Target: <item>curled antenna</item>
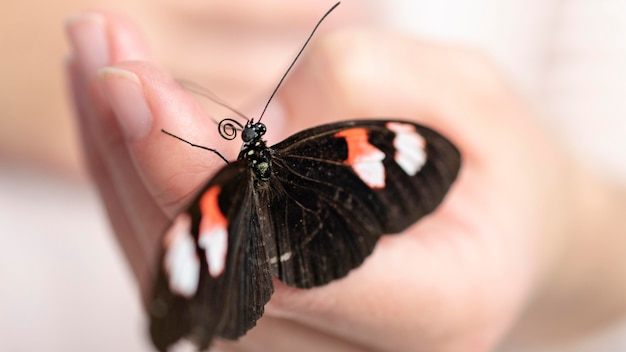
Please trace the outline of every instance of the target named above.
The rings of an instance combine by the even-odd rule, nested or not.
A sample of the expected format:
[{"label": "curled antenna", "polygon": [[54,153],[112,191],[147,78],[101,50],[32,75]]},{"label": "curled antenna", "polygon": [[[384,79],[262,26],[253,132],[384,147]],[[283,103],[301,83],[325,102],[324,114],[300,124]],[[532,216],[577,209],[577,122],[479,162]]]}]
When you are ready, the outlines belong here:
[{"label": "curled antenna", "polygon": [[238,131],[242,131],[244,127],[242,124],[235,120],[230,118],[223,118],[218,124],[218,131],[221,137],[227,140],[232,140],[236,138]]},{"label": "curled antenna", "polygon": [[324,20],[341,2],[338,2],[330,8],[322,17],[318,22],[312,31],[302,47],[283,75],[276,87],[272,93],[260,115],[258,122],[260,122],[270,103],[273,98],[286,77],[295,64],[298,59],[310,41],[316,31],[321,24]]},{"label": "curled antenna", "polygon": [[218,150],[195,144],[188,141],[180,137],[173,134],[162,129],[161,130],[162,132],[168,135],[188,144],[193,147],[195,147],[210,151],[214,153],[220,157],[224,162],[228,164],[229,162],[224,155],[219,152]]},{"label": "curled antenna", "polygon": [[[248,121],[253,121],[242,113],[233,108],[215,94],[208,89],[194,82],[181,79],[177,79],[178,83],[190,91],[206,98],[221,106],[230,110],[240,117]],[[266,111],[270,103],[288,74],[295,64],[310,41],[318,28],[324,20],[341,2],[337,2],[320,19],[311,32],[304,44],[283,75],[270,96],[261,113],[258,122],[260,122]],[[218,122],[213,119],[212,120],[218,124],[218,130],[221,137],[227,140],[232,140],[236,137],[238,132],[243,130],[244,126],[239,122],[231,118],[225,118]],[[230,162],[218,150],[195,144],[162,129],[161,131],[166,134],[190,145],[190,146],[199,148],[213,152],[221,158],[227,164]]]},{"label": "curled antenna", "polygon": [[[225,108],[231,111],[246,121],[250,120],[247,116],[237,110],[229,105],[222,99],[213,92],[197,83],[188,80],[182,79],[176,79],[177,82],[183,86],[183,87],[191,92],[206,98],[210,100],[216,104]],[[210,117],[215,123],[219,122]]]}]

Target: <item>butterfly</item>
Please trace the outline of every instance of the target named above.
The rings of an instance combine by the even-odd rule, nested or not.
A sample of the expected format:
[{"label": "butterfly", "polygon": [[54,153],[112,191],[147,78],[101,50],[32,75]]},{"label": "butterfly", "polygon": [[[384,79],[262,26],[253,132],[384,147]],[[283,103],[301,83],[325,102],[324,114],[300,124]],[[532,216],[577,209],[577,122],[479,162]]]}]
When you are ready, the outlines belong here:
[{"label": "butterfly", "polygon": [[251,119],[237,128],[230,125],[230,132],[241,132],[242,146],[236,161],[228,163],[216,173],[185,210],[178,214],[164,232],[158,270],[149,307],[151,337],[155,346],[163,352],[183,338],[193,341],[199,349],[207,349],[214,337],[235,340],[255,326],[273,292],[273,276],[291,287],[308,288],[320,286],[345,276],[364,261],[382,235],[401,232],[438,207],[456,178],[461,164],[461,153],[449,140],[433,130],[413,122],[393,119],[343,121],[315,127],[299,132],[272,146],[267,146],[263,138],[267,128],[262,122]]}]

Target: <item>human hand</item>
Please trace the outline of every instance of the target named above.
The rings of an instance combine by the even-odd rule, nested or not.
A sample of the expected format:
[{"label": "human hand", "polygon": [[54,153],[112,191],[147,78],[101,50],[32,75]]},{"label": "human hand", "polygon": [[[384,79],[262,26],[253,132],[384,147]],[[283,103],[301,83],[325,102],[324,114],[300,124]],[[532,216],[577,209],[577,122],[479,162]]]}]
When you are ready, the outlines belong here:
[{"label": "human hand", "polygon": [[[265,121],[268,127],[267,139],[270,145],[293,132],[326,122],[364,117],[407,118],[440,131],[461,149],[464,163],[458,180],[439,209],[400,235],[383,237],[365,263],[345,278],[319,288],[304,290],[289,288],[275,281],[276,291],[257,327],[237,343],[219,342],[221,349],[279,350],[362,349],[383,350],[482,351],[491,349],[509,328],[538,283],[549,270],[560,243],[568,207],[564,202],[567,187],[561,182],[568,168],[563,158],[529,120],[530,114],[484,58],[472,52],[429,44],[396,35],[365,31],[350,31],[319,38],[281,88]],[[87,159],[116,234],[145,298],[151,286],[160,238],[168,222],[222,164],[218,157],[162,135],[162,128],[233,156],[238,145],[220,140],[215,127],[187,91],[183,89],[167,74],[153,64],[144,43],[131,25],[112,15],[97,15],[69,26],[75,54],[68,65]],[[96,75],[97,67],[114,66]],[[105,37],[92,29],[105,28]]]}]

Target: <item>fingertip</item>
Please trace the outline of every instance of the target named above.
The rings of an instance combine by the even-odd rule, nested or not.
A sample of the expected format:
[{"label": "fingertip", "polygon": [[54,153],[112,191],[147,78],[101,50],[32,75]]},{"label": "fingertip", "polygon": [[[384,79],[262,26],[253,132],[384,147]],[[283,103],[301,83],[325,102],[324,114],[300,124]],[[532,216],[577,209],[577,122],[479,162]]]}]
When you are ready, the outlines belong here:
[{"label": "fingertip", "polygon": [[73,15],[66,19],[65,24],[66,32],[72,48],[72,54],[76,59],[83,74],[87,76],[94,76],[98,68],[106,65],[109,61],[109,48],[106,19],[101,14],[86,12]]},{"label": "fingertip", "polygon": [[71,15],[65,21],[65,30],[72,49],[72,54],[81,68],[82,73],[88,79],[95,76],[99,68],[117,62],[131,60],[148,60],[151,56],[145,41],[137,27],[121,16],[101,11],[86,11]]},{"label": "fingertip", "polygon": [[106,12],[100,12],[109,25],[111,45],[111,62],[132,61],[151,61],[153,57],[146,39],[138,26],[127,18],[118,14]]}]

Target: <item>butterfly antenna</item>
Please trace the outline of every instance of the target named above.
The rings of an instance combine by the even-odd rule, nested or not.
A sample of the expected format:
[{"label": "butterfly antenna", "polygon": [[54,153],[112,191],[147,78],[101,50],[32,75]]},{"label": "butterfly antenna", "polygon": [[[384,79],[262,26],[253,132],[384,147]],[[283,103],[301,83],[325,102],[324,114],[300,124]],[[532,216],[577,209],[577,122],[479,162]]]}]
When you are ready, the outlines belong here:
[{"label": "butterfly antenna", "polygon": [[258,121],[260,122],[268,107],[271,101],[275,95],[288,74],[293,67],[304,50],[310,41],[316,31],[321,24],[324,20],[341,2],[338,2],[330,8],[321,18],[313,29],[309,36],[300,50],[294,59],[289,66],[272,93],[265,106],[260,116]]},{"label": "butterfly antenna", "polygon": [[161,130],[162,132],[168,135],[188,144],[193,147],[195,147],[210,151],[214,153],[220,157],[226,164],[229,164],[229,161],[225,158],[223,154],[221,154],[218,150],[199,145],[190,142],[180,137],[173,134],[162,129]]},{"label": "butterfly antenna", "polygon": [[[188,90],[194,93],[210,100],[216,104],[225,108],[231,111],[246,121],[250,120],[247,116],[237,110],[229,105],[222,99],[213,92],[207,88],[200,85],[192,81],[187,80],[183,79],[176,79],[176,81]],[[212,121],[218,124],[219,122],[215,120],[211,117]]]}]

